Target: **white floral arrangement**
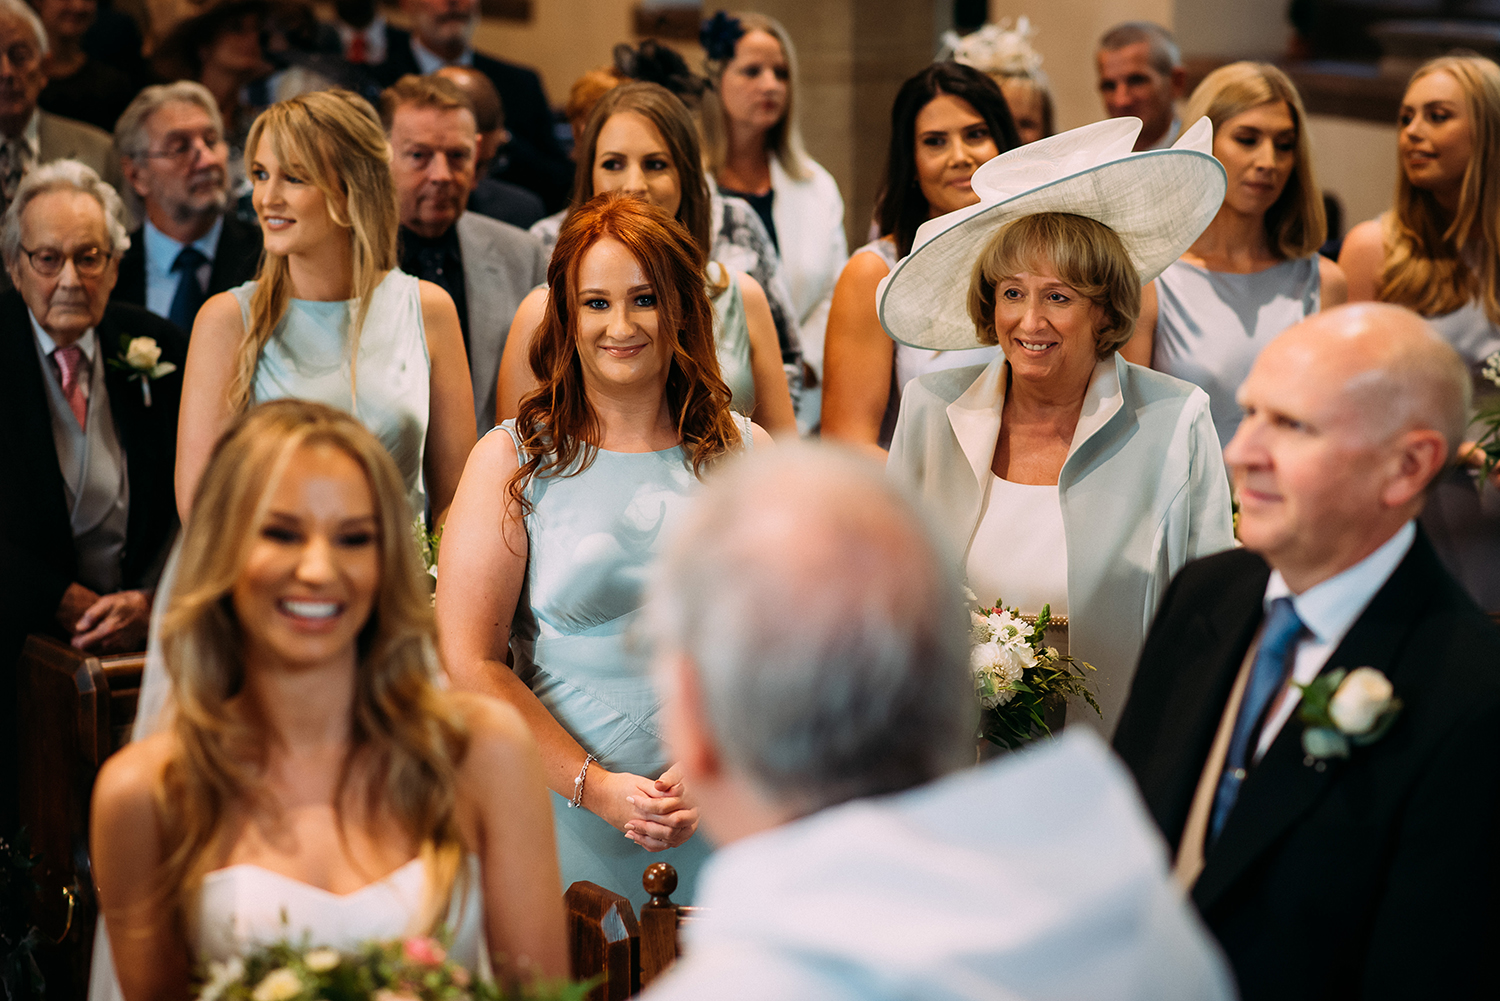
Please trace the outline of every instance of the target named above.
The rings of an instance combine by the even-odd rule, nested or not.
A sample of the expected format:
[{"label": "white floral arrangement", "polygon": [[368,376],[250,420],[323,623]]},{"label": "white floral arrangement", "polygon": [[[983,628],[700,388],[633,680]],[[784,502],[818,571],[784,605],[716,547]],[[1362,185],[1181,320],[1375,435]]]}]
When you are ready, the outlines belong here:
[{"label": "white floral arrangement", "polygon": [[981,711],[980,736],[997,745],[1011,749],[1052,732],[1046,720],[1046,709],[1070,697],[1081,697],[1099,714],[1099,706],[1087,683],[1086,671],[1095,670],[1091,665],[1060,654],[1056,648],[1045,645],[1045,631],[1051,620],[1050,606],[1044,606],[1034,623],[998,601],[991,608],[980,605],[972,590],[964,589],[970,605],[970,663]]},{"label": "white floral arrangement", "polygon": [[371,941],[347,951],[284,940],[252,948],[246,955],[208,963],[199,978],[198,1001],[583,1001],[596,982],[551,981],[540,979],[516,991],[507,991],[490,981],[473,977],[468,969],[450,959],[444,933],[436,937],[417,936],[387,941]]},{"label": "white floral arrangement", "polygon": [[971,34],[961,37],[951,31],[944,33],[942,42],[954,61],[986,73],[1014,76],[1040,76],[1042,57],[1032,46],[1032,40],[1037,34],[1026,15],[1016,18],[1014,29],[1009,18],[1002,19],[997,23],[986,24]]}]

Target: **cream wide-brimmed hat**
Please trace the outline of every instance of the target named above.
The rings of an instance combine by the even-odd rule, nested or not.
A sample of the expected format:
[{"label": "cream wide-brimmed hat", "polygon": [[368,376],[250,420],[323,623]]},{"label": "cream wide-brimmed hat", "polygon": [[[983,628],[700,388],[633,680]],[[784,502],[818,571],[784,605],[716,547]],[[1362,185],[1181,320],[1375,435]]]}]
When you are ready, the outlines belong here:
[{"label": "cream wide-brimmed hat", "polygon": [[1097,220],[1118,233],[1144,286],[1187,250],[1214,217],[1226,196],[1227,180],[1223,166],[1212,156],[1212,123],[1205,116],[1186,131],[1170,149],[1135,152],[1131,150],[1142,123],[1130,117],[1105,120],[1022,146],[989,160],[975,171],[971,182],[980,202],[925,222],[916,232],[912,250],[877,287],[879,321],[894,340],[918,348],[947,351],[980,345],[966,306],[972,271],[979,254],[1002,225],[1025,216],[1046,212],[1078,214]]}]

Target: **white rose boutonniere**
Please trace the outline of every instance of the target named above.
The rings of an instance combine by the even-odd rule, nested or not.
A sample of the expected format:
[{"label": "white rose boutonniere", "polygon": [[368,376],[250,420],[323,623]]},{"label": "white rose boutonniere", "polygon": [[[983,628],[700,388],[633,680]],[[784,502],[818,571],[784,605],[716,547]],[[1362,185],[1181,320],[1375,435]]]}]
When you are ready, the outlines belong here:
[{"label": "white rose boutonniere", "polygon": [[1339,668],[1324,672],[1306,686],[1301,686],[1302,698],[1299,708],[1299,717],[1305,725],[1302,740],[1307,763],[1322,769],[1327,758],[1348,758],[1353,747],[1367,746],[1381,739],[1389,729],[1402,708],[1401,700],[1395,697],[1393,685],[1382,672],[1370,667],[1359,667],[1351,671]]},{"label": "white rose boutonniere", "polygon": [[155,339],[150,337],[130,337],[121,335],[121,352],[116,358],[108,359],[108,363],[111,367],[131,373],[130,378],[141,383],[144,406],[150,407],[152,403],[150,383],[177,370],[175,363],[160,361],[161,349]]}]

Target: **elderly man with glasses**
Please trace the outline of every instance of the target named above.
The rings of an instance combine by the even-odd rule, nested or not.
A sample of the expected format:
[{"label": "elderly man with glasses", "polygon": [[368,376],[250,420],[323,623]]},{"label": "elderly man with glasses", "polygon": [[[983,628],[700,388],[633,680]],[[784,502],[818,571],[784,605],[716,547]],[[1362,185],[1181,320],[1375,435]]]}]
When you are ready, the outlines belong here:
[{"label": "elderly man with glasses", "polygon": [[[0,444],[0,558],[6,589],[16,592],[7,614],[16,618],[13,629],[56,633],[81,650],[104,651],[139,649],[144,645],[154,585],[175,527],[173,464],[185,339],[171,324],[135,306],[107,303],[128,238],[118,220],[119,196],[93,170],[73,160],[37,167],[22,181],[0,227],[0,253],[15,289],[0,296],[0,425],[8,430]],[[12,664],[18,636],[0,636],[0,669]]]},{"label": "elderly man with glasses", "polygon": [[91,167],[112,185],[118,181],[118,168],[113,159],[109,134],[93,126],[39,110],[38,99],[47,79],[42,66],[49,47],[46,31],[36,13],[20,0],[0,0],[0,211],[8,204],[25,174],[35,166],[70,157]]},{"label": "elderly man with glasses", "polygon": [[115,142],[128,196],[144,221],[121,258],[113,301],[140,305],[173,322],[184,334],[190,333],[196,313],[208,296],[233,288],[254,277],[261,249],[261,231],[228,213],[228,147],[218,106],[208,89],[191,80],[148,87],[127,106],[116,127]]}]

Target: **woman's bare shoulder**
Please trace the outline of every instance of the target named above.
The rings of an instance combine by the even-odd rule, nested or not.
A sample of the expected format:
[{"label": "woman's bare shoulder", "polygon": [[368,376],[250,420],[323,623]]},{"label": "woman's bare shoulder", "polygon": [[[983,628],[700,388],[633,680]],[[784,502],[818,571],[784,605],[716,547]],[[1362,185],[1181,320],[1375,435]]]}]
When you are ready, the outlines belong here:
[{"label": "woman's bare shoulder", "polygon": [[130,743],[109,757],[101,768],[95,783],[93,798],[94,822],[107,828],[123,824],[131,826],[148,822],[153,828],[156,821],[156,804],[167,766],[176,754],[178,746],[175,736],[168,731]]},{"label": "woman's bare shoulder", "polygon": [[472,692],[450,692],[445,695],[467,731],[469,740],[468,751],[459,769],[460,782],[476,790],[493,790],[503,787],[517,772],[517,765],[535,758],[538,753],[534,739],[519,711],[510,704],[489,696]]},{"label": "woman's bare shoulder", "polygon": [[197,342],[205,333],[217,343],[230,338],[236,343],[245,331],[244,318],[239,298],[231,291],[224,291],[209,297],[200,309],[193,326],[193,340]]}]

